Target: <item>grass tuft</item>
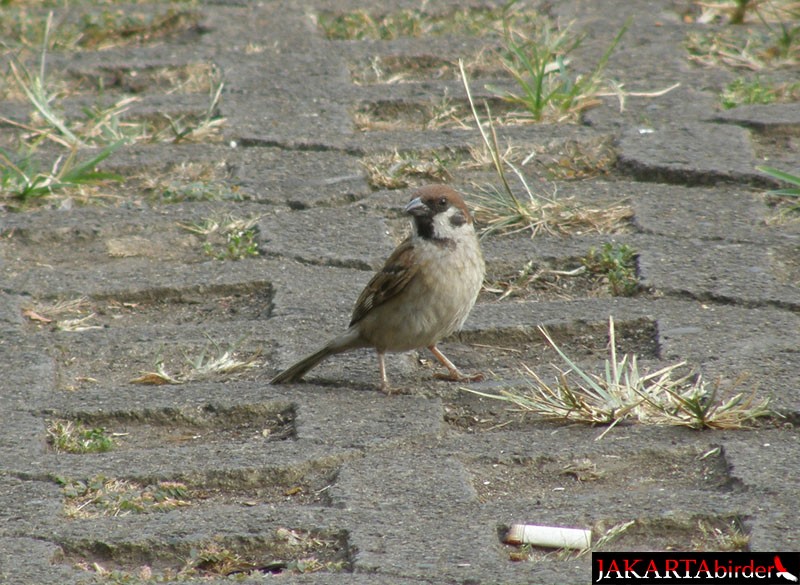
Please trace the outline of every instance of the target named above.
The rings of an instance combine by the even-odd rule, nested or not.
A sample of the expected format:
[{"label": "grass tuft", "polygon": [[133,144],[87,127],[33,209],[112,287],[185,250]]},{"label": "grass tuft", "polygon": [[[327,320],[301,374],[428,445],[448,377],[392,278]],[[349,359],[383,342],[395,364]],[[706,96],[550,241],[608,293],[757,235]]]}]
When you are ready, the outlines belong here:
[{"label": "grass tuft", "polygon": [[768,191],[768,195],[777,198],[776,205],[779,209],[775,220],[780,221],[786,219],[791,215],[800,213],[800,175],[796,175],[770,166],[758,166],[757,170],[779,181],[787,183],[792,186]]},{"label": "grass tuft", "polygon": [[0,201],[4,198],[10,198],[24,204],[34,199],[47,197],[63,191],[89,185],[99,185],[110,182],[119,182],[124,179],[116,174],[97,170],[98,165],[122,146],[125,141],[118,141],[104,148],[97,153],[84,160],[79,159],[78,148],[73,146],[66,158],[58,157],[47,170],[41,170],[33,148],[28,148],[15,155],[0,147]]},{"label": "grass tuft", "polygon": [[417,184],[422,181],[447,182],[453,178],[448,168],[457,163],[458,155],[450,152],[430,152],[396,151],[394,153],[374,155],[365,158],[360,162],[367,172],[369,182],[372,187],[378,189],[398,189]]},{"label": "grass tuft", "polygon": [[[173,375],[168,372],[163,361],[158,360],[154,371],[146,372],[129,382],[136,384],[151,385],[181,384],[193,381],[230,376],[252,368],[258,367],[258,354],[246,359],[238,359],[236,352],[236,345],[229,346],[226,350],[222,348],[216,343],[210,341],[195,358],[184,355],[185,363],[184,369]],[[209,351],[213,348],[213,352]]]},{"label": "grass tuft", "polygon": [[[458,65],[472,113],[487,152],[501,183],[499,187],[489,187],[479,196],[475,211],[476,219],[486,224],[483,236],[494,232],[509,233],[530,230],[533,237],[542,230],[551,233],[572,233],[590,230],[605,233],[621,230],[633,215],[632,207],[622,205],[604,209],[586,208],[569,199],[557,199],[534,195],[522,172],[501,153],[488,104],[484,104],[487,114],[487,124],[482,123],[473,99],[462,61]],[[518,196],[509,183],[506,168],[512,171],[524,189],[524,196]]]},{"label": "grass tuft", "polygon": [[475,215],[477,220],[486,225],[483,233],[513,233],[530,230],[532,238],[540,233],[557,234],[578,234],[590,232],[605,234],[622,232],[628,226],[634,212],[629,205],[616,205],[605,208],[587,207],[571,198],[552,198],[540,194],[534,196],[526,184],[524,197],[518,197],[512,191],[492,186],[484,189],[476,196]]},{"label": "grass tuft", "polygon": [[[92,2],[92,9],[77,17],[63,16],[55,34],[48,34],[49,23],[52,19],[52,12],[45,15],[32,4],[47,6],[62,5],[62,2],[14,2],[7,0],[0,3],[3,8],[3,17],[0,21],[0,38],[6,39],[7,46],[17,50],[40,46],[45,40],[48,50],[72,51],[81,50],[103,50],[108,48],[148,43],[158,39],[185,33],[198,28],[202,16],[199,12],[171,7],[148,14],[98,6],[109,2]],[[72,9],[82,2],[71,2],[67,8]]]},{"label": "grass tuft", "polygon": [[239,260],[260,255],[257,233],[257,223],[260,219],[260,216],[243,219],[228,216],[222,220],[208,219],[192,224],[179,224],[186,230],[205,239],[203,247],[206,254],[218,260]]},{"label": "grass tuft", "polygon": [[704,519],[699,519],[697,525],[699,535],[691,541],[691,550],[736,551],[745,551],[749,550],[750,542],[750,536],[743,527],[741,521],[737,520],[728,521],[721,526]]},{"label": "grass tuft", "polygon": [[132,481],[106,478],[101,475],[84,481],[59,478],[64,498],[64,513],[69,518],[94,518],[104,516],[118,517],[133,514],[167,511],[191,505],[191,495],[186,485],[180,482],[160,481],[154,484],[145,485]]},{"label": "grass tuft", "polygon": [[760,166],[756,169],[773,178],[793,185],[793,187],[786,188],[769,191],[770,195],[793,197],[800,197],[800,175],[796,175],[770,166]]},{"label": "grass tuft", "polygon": [[[517,2],[510,2],[507,7],[491,8],[462,8],[439,14],[427,12],[424,7],[420,9],[404,9],[377,15],[362,9],[341,13],[323,12],[317,16],[317,23],[325,36],[331,40],[392,40],[400,38],[416,38],[424,36],[449,35],[481,37],[500,33],[502,29],[502,21],[507,16],[508,8]],[[521,22],[530,23],[538,19],[537,12],[530,10],[514,12]]]},{"label": "grass tuft", "polygon": [[636,266],[635,261],[636,253],[634,249],[625,244],[607,242],[598,250],[592,247],[587,255],[581,262],[590,272],[600,276],[606,280],[613,296],[634,296],[639,290],[639,281],[636,274]]},{"label": "grass tuft", "polygon": [[150,583],[195,582],[213,580],[229,580],[233,582],[262,580],[279,575],[287,575],[311,573],[322,571],[337,572],[347,569],[345,562],[333,558],[339,546],[338,541],[326,535],[318,535],[299,530],[277,528],[271,536],[264,539],[263,550],[256,550],[241,543],[219,539],[199,543],[185,554],[175,558],[172,566],[156,568],[146,565],[137,570],[109,569],[96,562],[81,561],[77,566],[94,575],[97,582],[112,583]]},{"label": "grass tuft", "polygon": [[107,452],[114,447],[113,439],[104,428],[98,427],[89,428],[78,422],[62,420],[52,420],[47,427],[47,438],[48,442],[56,452],[60,452],[76,454]]},{"label": "grass tuft", "polygon": [[744,105],[765,104],[800,101],[800,82],[790,83],[772,83],[759,79],[749,80],[739,77],[727,85],[720,95],[720,99],[723,109],[730,109]]},{"label": "grass tuft", "polygon": [[[548,343],[567,366],[567,370],[559,370],[557,385],[549,384],[526,365],[523,372],[530,382],[525,390],[502,390],[499,395],[488,394],[463,388],[473,393],[507,402],[523,410],[545,418],[594,424],[610,425],[601,437],[622,420],[631,420],[645,424],[683,426],[699,429],[737,429],[749,427],[756,419],[775,415],[769,407],[769,399],[757,400],[754,392],[747,394],[740,392],[726,399],[720,398],[720,384],[709,385],[693,373],[677,374],[686,364],[682,362],[648,373],[639,372],[636,354],[629,354],[617,360],[613,319],[609,319],[609,358],[605,361],[604,372],[599,375],[583,370],[558,347],[544,328],[538,328]],[[725,390],[727,395],[744,381],[741,377]]]},{"label": "grass tuft", "polygon": [[519,88],[519,92],[493,90],[502,98],[525,109],[533,121],[540,121],[546,117],[551,117],[557,120],[576,119],[582,111],[599,104],[598,95],[603,84],[603,72],[611,55],[630,25],[628,19],[589,75],[571,74],[569,54],[579,47],[584,37],[572,35],[569,27],[560,30],[548,23],[539,24],[534,30],[533,35],[526,35],[512,26],[512,20],[508,15],[503,18],[504,30],[504,41],[507,53],[502,62],[504,69],[512,76]]}]

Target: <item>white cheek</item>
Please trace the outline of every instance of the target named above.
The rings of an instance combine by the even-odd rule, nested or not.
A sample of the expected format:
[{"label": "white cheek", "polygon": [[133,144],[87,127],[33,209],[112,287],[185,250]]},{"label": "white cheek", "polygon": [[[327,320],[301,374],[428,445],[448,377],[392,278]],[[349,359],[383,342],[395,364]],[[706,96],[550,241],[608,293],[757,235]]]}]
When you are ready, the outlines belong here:
[{"label": "white cheek", "polygon": [[451,237],[458,231],[460,226],[454,226],[450,221],[452,213],[456,213],[458,211],[452,210],[446,213],[441,213],[435,216],[433,220],[435,234],[440,237]]}]

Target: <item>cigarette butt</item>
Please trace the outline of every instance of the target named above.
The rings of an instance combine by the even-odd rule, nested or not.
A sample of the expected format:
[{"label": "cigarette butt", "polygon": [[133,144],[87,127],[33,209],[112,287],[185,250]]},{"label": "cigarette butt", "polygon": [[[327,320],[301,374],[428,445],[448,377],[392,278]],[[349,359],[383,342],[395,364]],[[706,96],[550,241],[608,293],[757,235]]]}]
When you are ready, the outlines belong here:
[{"label": "cigarette butt", "polygon": [[549,548],[585,549],[591,545],[591,530],[519,524],[515,524],[510,527],[505,539],[506,543],[515,545],[524,544]]}]

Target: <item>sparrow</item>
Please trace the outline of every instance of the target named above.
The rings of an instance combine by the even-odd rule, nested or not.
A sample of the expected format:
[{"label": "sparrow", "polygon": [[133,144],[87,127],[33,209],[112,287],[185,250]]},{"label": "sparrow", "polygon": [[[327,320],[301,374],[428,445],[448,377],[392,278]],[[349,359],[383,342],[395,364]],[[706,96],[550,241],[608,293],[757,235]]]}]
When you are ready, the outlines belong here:
[{"label": "sparrow", "polygon": [[438,342],[463,326],[475,302],[484,278],[485,265],[471,215],[461,195],[446,185],[429,185],[416,190],[403,211],[411,216],[412,232],[393,252],[382,267],[370,280],[356,301],[348,329],[318,350],[271,379],[272,384],[297,382],[311,369],[330,356],[360,348],[374,348],[377,352],[382,391],[391,392],[386,373],[384,357],[387,352],[403,352],[426,347],[447,370],[447,374],[436,374],[437,378],[455,381],[477,381],[483,378],[481,374],[470,376],[463,374],[437,347]]}]

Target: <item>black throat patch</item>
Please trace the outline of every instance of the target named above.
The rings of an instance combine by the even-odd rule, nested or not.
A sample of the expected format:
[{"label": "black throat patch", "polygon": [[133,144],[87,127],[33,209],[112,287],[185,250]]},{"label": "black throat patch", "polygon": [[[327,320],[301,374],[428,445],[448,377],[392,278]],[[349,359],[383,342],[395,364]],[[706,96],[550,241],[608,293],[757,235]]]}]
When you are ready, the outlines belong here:
[{"label": "black throat patch", "polygon": [[433,217],[427,216],[415,216],[414,218],[417,234],[424,239],[432,242],[441,247],[448,248],[455,247],[455,241],[449,238],[436,237],[434,229]]},{"label": "black throat patch", "polygon": [[428,215],[420,215],[413,218],[418,235],[423,238],[429,240],[434,239],[434,232],[433,217]]}]

